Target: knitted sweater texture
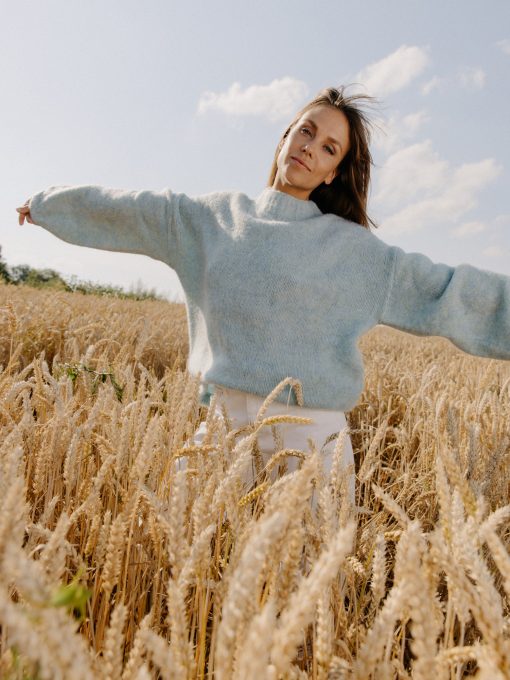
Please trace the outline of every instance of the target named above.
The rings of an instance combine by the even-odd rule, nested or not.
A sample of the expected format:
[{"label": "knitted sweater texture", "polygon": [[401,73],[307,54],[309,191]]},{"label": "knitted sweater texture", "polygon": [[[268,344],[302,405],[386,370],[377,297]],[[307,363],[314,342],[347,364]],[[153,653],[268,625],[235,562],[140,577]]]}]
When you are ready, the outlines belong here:
[{"label": "knitted sweater texture", "polygon": [[[82,186],[55,186],[32,196],[28,204],[33,221],[69,243],[100,249],[144,254],[168,264],[177,273],[185,293],[190,348],[188,370],[202,379],[201,402],[208,405],[214,383],[264,396],[289,375],[302,381],[304,407],[349,411],[355,406],[364,387],[363,361],[357,344],[360,336],[379,323],[418,335],[444,336],[468,354],[510,360],[510,277],[462,264],[455,267],[433,262],[426,256],[389,245],[363,227],[331,214],[323,214],[314,202],[301,200],[267,186],[255,200],[240,192],[215,192],[195,197],[165,189],[160,191],[133,191],[86,185]],[[289,386],[278,396],[278,402],[297,404],[295,394]]]}]

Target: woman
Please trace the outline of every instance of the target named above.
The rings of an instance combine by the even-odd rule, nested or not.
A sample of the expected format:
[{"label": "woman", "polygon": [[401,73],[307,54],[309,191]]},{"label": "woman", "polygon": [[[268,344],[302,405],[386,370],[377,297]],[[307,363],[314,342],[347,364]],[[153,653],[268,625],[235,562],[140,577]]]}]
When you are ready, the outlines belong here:
[{"label": "woman", "polygon": [[[166,190],[160,192],[115,190],[97,186],[52,187],[31,197],[18,211],[20,225],[26,218],[69,242],[102,249],[141,253],[165,262],[177,272],[186,295],[190,349],[188,370],[203,377],[202,402],[206,404],[215,390],[218,412],[223,401],[236,428],[254,419],[265,397],[288,375],[301,381],[303,402],[300,406],[290,384],[281,392],[266,414],[289,412],[314,419],[313,425],[282,426],[284,447],[308,450],[307,437],[312,437],[319,448],[332,435],[347,427],[344,412],[354,407],[363,388],[363,365],[357,342],[361,335],[377,324],[385,324],[418,335],[443,335],[467,353],[510,360],[510,278],[462,264],[456,268],[431,262],[426,256],[387,245],[372,233],[366,210],[370,177],[369,122],[359,105],[370,98],[346,94],[344,89],[327,88],[301,110],[287,128],[278,144],[268,184],[255,200],[239,192],[216,192],[192,198]],[[259,437],[259,446],[266,459],[275,449],[269,430]],[[325,472],[330,471],[334,439],[322,449]],[[348,436],[344,443],[344,464],[352,464],[352,450]],[[204,424],[196,434],[195,441],[202,441]],[[294,470],[298,459],[288,458],[289,468]],[[350,492],[352,500],[355,486],[351,475]]]}]

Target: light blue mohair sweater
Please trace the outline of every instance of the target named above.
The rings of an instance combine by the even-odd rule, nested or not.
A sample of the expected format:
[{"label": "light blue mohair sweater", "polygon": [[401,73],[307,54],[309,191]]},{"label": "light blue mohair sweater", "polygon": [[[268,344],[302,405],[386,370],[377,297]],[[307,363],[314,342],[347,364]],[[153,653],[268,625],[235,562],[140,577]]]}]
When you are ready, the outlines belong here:
[{"label": "light blue mohair sweater", "polygon": [[[431,261],[428,257],[389,245],[361,226],[331,214],[322,214],[315,203],[266,187],[255,200],[240,192],[216,192],[194,197],[170,191],[131,191],[92,186],[55,186],[34,195],[28,203],[33,221],[69,243],[107,250],[146,254],[169,265],[178,275],[186,295],[190,351],[187,370],[202,378],[201,402],[208,405],[214,383],[265,396],[287,375],[301,380],[305,407],[348,411],[356,405],[364,385],[362,357],[357,345],[360,336],[379,323],[420,335],[444,336],[469,354],[510,360],[510,278],[465,264],[454,267]],[[297,404],[290,386],[279,395],[278,402]]]}]

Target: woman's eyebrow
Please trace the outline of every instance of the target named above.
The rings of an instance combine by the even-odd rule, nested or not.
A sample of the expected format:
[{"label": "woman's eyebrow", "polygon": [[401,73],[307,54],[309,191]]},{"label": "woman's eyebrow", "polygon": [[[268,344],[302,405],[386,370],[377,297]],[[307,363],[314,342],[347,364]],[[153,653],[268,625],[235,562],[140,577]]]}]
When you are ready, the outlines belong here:
[{"label": "woman's eyebrow", "polygon": [[[327,139],[340,147],[340,150],[343,151],[342,145],[339,141],[335,139],[328,135]],[[302,121],[311,123],[314,127],[315,129],[319,129],[317,125],[313,120],[309,118],[306,118]]]}]

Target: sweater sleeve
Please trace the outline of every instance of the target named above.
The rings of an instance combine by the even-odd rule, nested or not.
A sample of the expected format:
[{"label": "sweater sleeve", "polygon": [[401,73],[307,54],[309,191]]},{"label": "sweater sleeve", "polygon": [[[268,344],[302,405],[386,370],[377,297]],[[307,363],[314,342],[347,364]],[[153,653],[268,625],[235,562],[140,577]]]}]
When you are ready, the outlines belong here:
[{"label": "sweater sleeve", "polygon": [[455,267],[433,262],[425,255],[417,253],[407,253],[393,245],[391,272],[386,299],[380,318],[380,323],[417,335],[444,336],[467,353],[479,356],[510,360],[510,277],[476,268],[468,264],[462,264]]},{"label": "sweater sleeve", "polygon": [[58,237],[70,243],[104,250],[143,254],[166,263],[174,269],[178,269],[180,258],[185,255],[189,259],[189,248],[193,241],[193,233],[200,229],[201,205],[184,194],[178,194],[166,189],[159,191],[144,191],[113,189],[94,185],[76,186],[53,186],[32,196],[28,203],[32,220]]}]

